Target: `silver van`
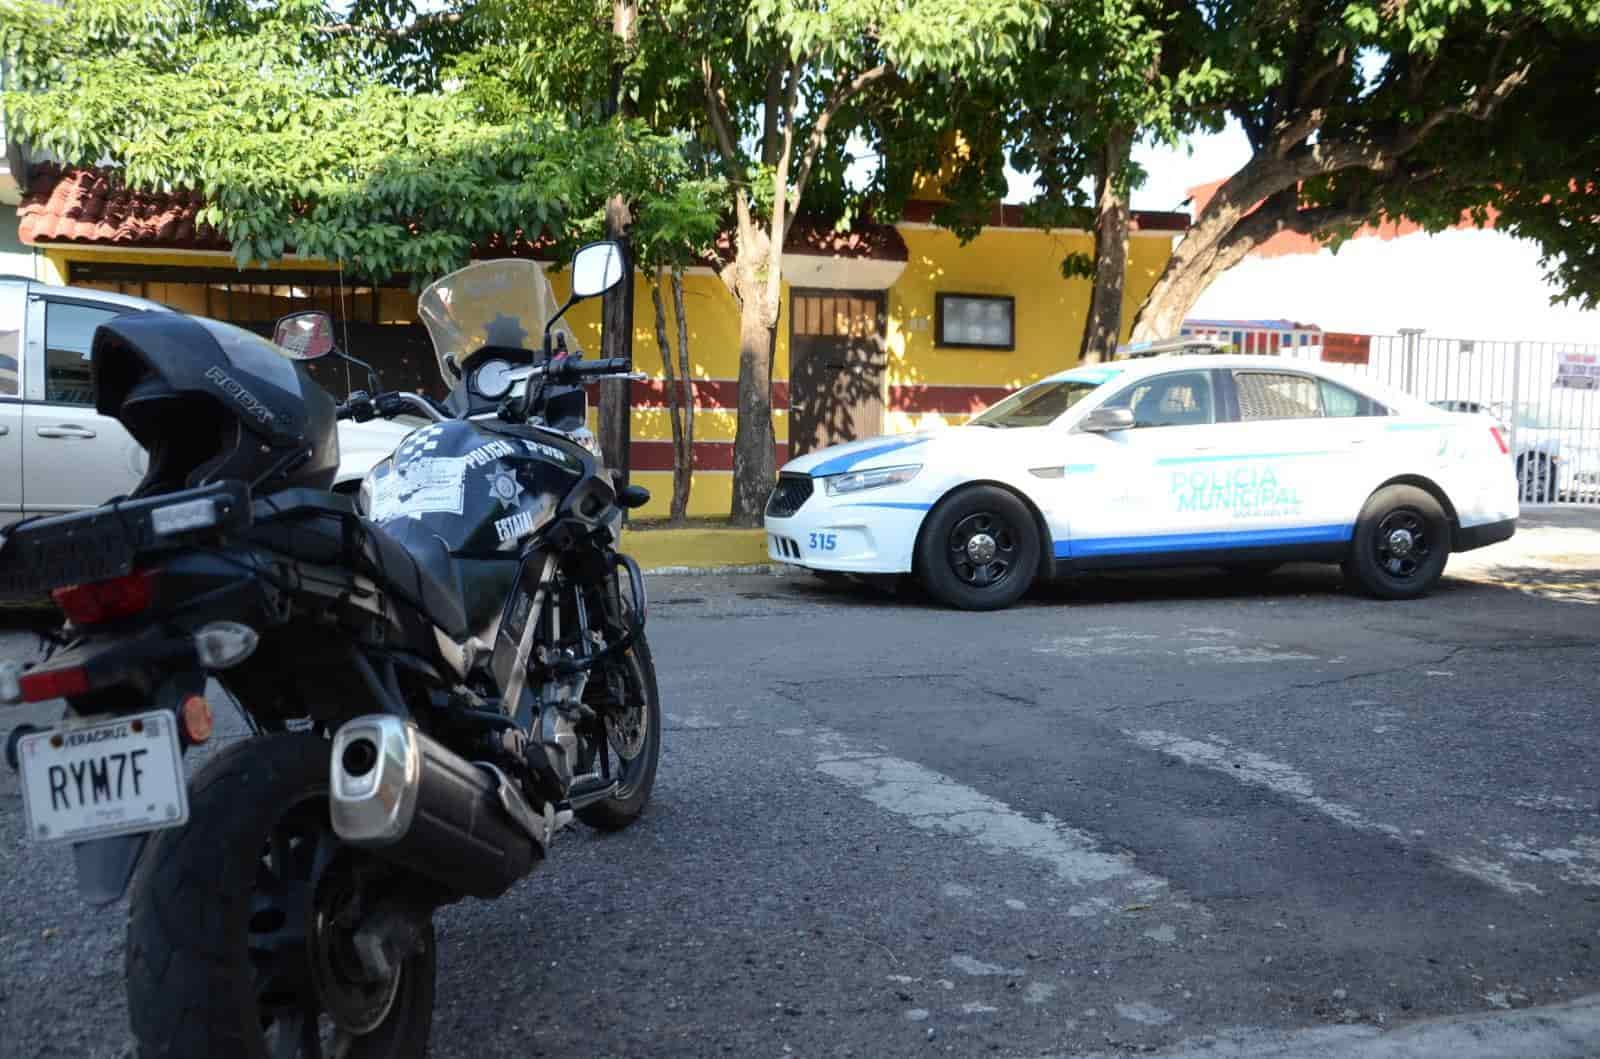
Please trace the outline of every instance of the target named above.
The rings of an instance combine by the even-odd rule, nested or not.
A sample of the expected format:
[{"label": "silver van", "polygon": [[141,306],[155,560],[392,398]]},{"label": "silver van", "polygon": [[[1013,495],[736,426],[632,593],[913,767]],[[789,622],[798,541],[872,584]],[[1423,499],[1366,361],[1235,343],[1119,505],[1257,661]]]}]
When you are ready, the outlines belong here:
[{"label": "silver van", "polygon": [[[94,330],[112,316],[145,310],[171,311],[155,302],[114,293],[46,284],[23,277],[0,276],[0,526],[24,517],[98,506],[109,498],[130,492],[142,477],[148,460],[144,451],[115,419],[95,413],[89,357]],[[341,462],[335,488],[352,489],[375,463],[389,455],[413,425],[375,420],[367,424],[340,423]]]}]

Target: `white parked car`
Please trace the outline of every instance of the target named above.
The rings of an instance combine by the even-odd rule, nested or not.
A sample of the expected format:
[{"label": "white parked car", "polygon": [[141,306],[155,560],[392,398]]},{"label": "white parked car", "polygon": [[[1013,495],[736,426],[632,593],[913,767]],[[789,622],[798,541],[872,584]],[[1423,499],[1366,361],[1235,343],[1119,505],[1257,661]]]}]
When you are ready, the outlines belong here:
[{"label": "white parked car", "polygon": [[[167,310],[157,303],[108,292],[44,284],[20,277],[0,277],[0,525],[28,516],[95,507],[112,497],[129,493],[143,477],[147,455],[115,419],[95,412],[88,356],[96,327],[116,315],[146,310]],[[365,424],[339,423],[341,462],[335,488],[355,490],[368,470],[389,454],[417,423],[374,421]]]},{"label": "white parked car", "polygon": [[1515,417],[1516,431],[1509,431],[1513,416],[1509,405],[1465,400],[1432,401],[1434,406],[1451,412],[1488,415],[1506,429],[1514,447],[1513,455],[1522,502],[1545,503],[1563,499],[1577,499],[1596,492],[1600,484],[1600,457],[1573,441],[1582,441],[1585,431],[1561,427],[1545,412],[1533,404],[1519,404]]},{"label": "white parked car", "polygon": [[1406,396],[1341,377],[1317,365],[1260,356],[1171,354],[1075,368],[1026,387],[957,428],[854,442],[810,453],[783,466],[764,518],[771,559],[821,572],[917,575],[933,596],[953,606],[985,610],[1011,604],[1038,578],[1097,568],[1209,564],[1255,573],[1292,560],[1340,562],[1355,585],[1380,598],[1411,598],[1426,592],[1441,576],[1449,554],[1510,538],[1518,516],[1517,486],[1503,431],[1488,417],[1453,415]]}]

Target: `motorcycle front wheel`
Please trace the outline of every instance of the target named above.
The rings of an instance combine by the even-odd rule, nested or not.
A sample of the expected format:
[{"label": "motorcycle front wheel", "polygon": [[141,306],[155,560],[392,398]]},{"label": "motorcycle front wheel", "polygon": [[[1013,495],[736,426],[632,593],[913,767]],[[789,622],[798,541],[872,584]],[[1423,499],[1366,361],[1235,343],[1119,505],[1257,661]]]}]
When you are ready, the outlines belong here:
[{"label": "motorcycle front wheel", "polygon": [[329,743],[312,733],[286,733],[246,740],[221,752],[201,769],[190,786],[191,819],[185,827],[159,832],[147,850],[131,888],[126,969],[130,1021],[142,1059],[268,1058],[419,1059],[426,1054],[434,1001],[436,953],[431,920],[422,924],[414,945],[393,974],[378,979],[365,972],[353,946],[353,930],[384,871],[364,854],[338,843],[327,814]]},{"label": "motorcycle front wheel", "polygon": [[577,819],[598,830],[613,831],[627,827],[641,815],[653,789],[661,746],[661,711],[654,666],[643,631],[622,656],[608,663],[601,679],[591,681],[584,699],[600,716],[602,731],[592,730],[587,740],[584,768],[595,769],[598,757],[600,770],[614,780],[618,788],[611,797],[578,810]]}]

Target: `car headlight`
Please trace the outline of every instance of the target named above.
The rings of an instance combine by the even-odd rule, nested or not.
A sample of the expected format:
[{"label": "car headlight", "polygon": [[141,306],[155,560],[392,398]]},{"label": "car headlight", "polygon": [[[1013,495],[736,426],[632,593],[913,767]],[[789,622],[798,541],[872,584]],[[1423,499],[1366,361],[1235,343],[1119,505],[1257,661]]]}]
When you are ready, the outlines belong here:
[{"label": "car headlight", "polygon": [[907,482],[913,479],[921,469],[921,465],[904,465],[842,474],[824,478],[826,495],[837,496]]}]

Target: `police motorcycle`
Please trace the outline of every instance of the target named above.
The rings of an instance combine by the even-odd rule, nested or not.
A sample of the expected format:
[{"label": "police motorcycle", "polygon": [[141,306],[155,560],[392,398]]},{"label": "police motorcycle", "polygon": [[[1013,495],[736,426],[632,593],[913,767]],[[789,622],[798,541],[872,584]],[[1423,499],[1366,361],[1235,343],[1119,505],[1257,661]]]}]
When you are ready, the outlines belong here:
[{"label": "police motorcycle", "polygon": [[[565,309],[621,281],[620,248],[596,242],[572,261],[573,297],[559,307],[539,266],[522,260],[476,263],[427,287],[418,304],[451,393],[442,403],[412,393],[356,393],[341,405],[312,381],[303,362],[335,352],[331,318],[311,312],[280,320],[275,343],[219,322],[159,311],[122,316],[99,327],[91,353],[98,411],[117,417],[150,452],[150,470],[133,495],[93,510],[10,526],[0,547],[0,595],[27,599],[49,591],[67,620],[45,661],[0,671],[0,698],[14,702],[67,701],[59,727],[15,735],[6,749],[20,775],[30,835],[72,847],[80,892],[93,903],[114,902],[131,885],[125,968],[131,1027],[144,1057],[423,1056],[435,994],[434,910],[464,897],[497,898],[542,861],[555,835],[575,819],[605,831],[630,825],[650,798],[660,749],[660,704],[644,628],[647,604],[638,566],[616,550],[622,511],[648,499],[642,488],[615,489],[585,428],[585,381],[630,373],[626,360],[569,356]],[[364,479],[358,498],[328,492],[338,463],[335,419],[414,416],[425,422]],[[238,702],[252,734],[213,753],[186,785],[183,753],[210,740],[218,692]]]}]

